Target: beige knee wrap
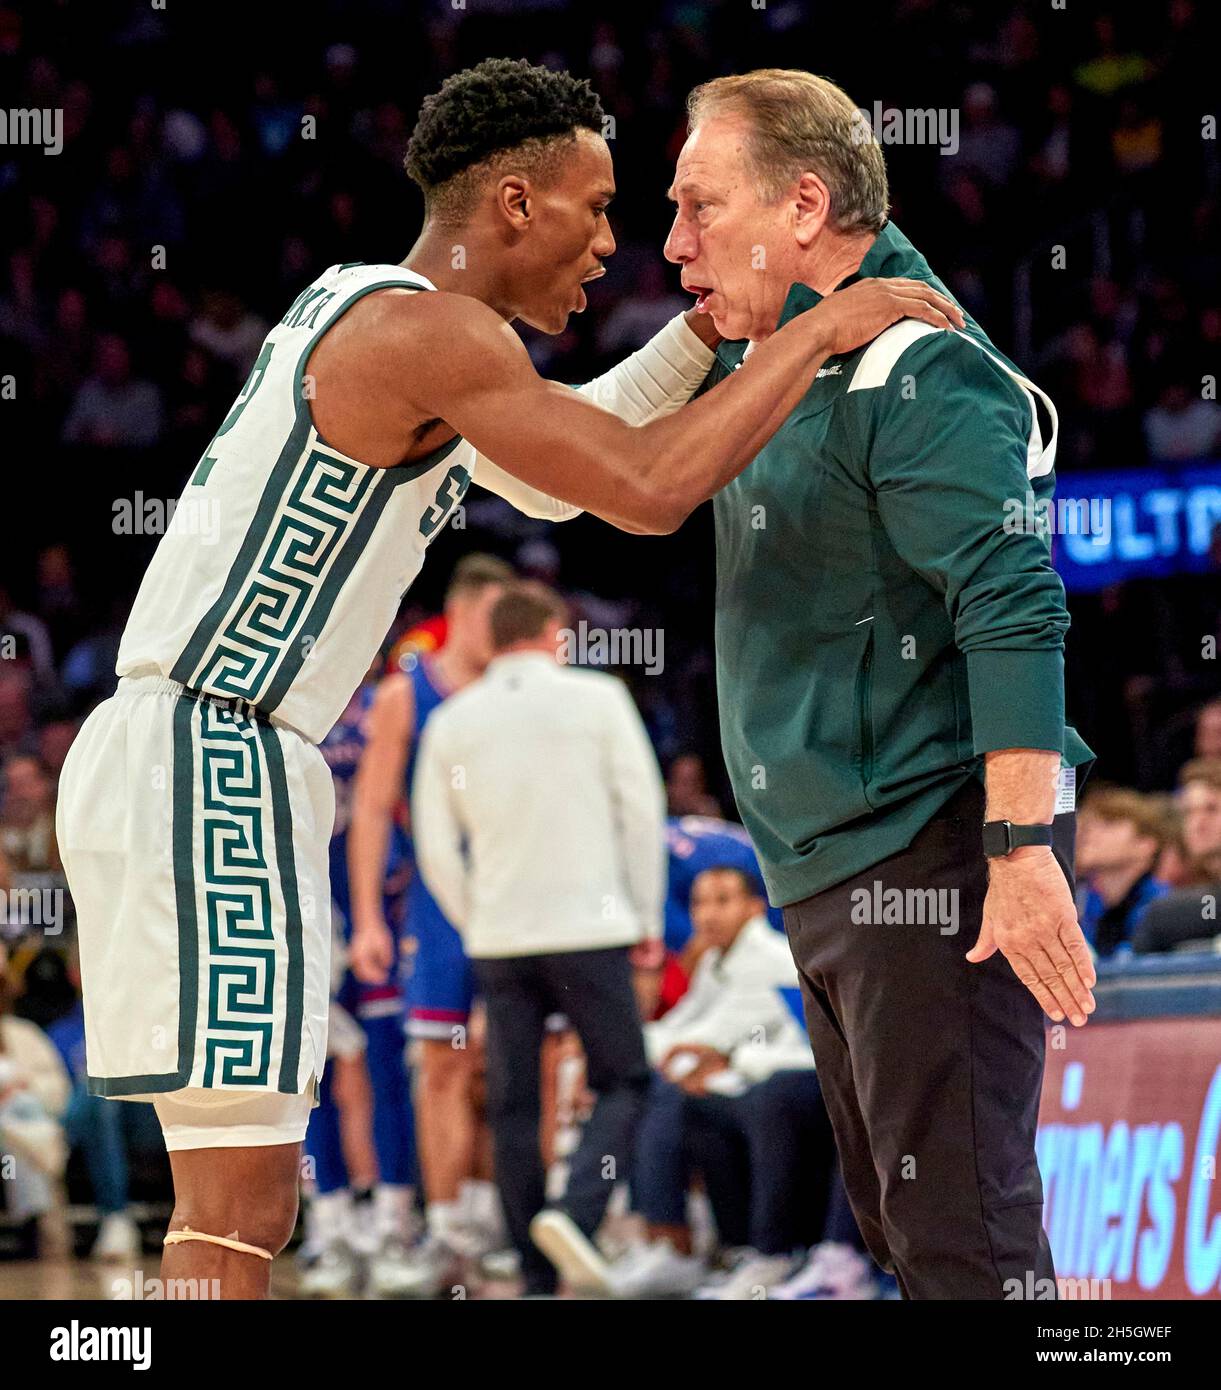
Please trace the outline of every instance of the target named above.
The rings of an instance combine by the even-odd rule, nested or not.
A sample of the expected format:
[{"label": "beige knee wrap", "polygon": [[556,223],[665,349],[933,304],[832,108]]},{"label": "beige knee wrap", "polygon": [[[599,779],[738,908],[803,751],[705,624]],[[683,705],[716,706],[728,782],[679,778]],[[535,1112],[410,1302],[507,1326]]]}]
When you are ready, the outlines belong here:
[{"label": "beige knee wrap", "polygon": [[269,1251],[238,1240],[236,1231],[228,1238],[194,1231],[187,1226],[182,1229],[168,1232],[163,1241],[165,1246],[192,1241],[198,1241],[215,1244],[235,1252],[253,1255],[270,1261],[274,1258]]}]

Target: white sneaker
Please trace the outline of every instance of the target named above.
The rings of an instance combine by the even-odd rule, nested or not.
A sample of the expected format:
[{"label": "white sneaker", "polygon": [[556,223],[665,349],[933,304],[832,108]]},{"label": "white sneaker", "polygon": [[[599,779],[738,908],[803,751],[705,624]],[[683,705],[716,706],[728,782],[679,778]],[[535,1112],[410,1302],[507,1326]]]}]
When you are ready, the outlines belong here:
[{"label": "white sneaker", "polygon": [[756,1253],[748,1247],[729,1247],[722,1250],[719,1267],[712,1269],[707,1279],[693,1294],[694,1298],[702,1300],[717,1297],[719,1289],[728,1283],[736,1269],[746,1260]]},{"label": "white sneaker", "polygon": [[752,1250],[744,1253],[725,1279],[710,1283],[697,1290],[694,1296],[698,1299],[729,1301],[751,1301],[766,1298],[768,1291],[785,1280],[792,1270],[793,1260],[791,1256],[763,1256]]},{"label": "white sneaker", "polygon": [[521,1263],[518,1251],[511,1247],[502,1247],[494,1250],[484,1255],[479,1262],[480,1274],[489,1281],[504,1282],[515,1279],[520,1275]]},{"label": "white sneaker", "polygon": [[135,1221],[125,1212],[105,1214],[100,1222],[98,1233],[90,1253],[92,1259],[105,1262],[125,1262],[137,1258],[141,1252],[142,1246],[140,1231]]},{"label": "white sneaker", "polygon": [[530,1234],[535,1244],[557,1269],[561,1277],[574,1291],[607,1294],[613,1293],[610,1265],[593,1244],[564,1212],[552,1208],[538,1213],[531,1222]]},{"label": "white sneaker", "polygon": [[878,1295],[869,1260],[850,1245],[833,1242],[823,1242],[812,1250],[805,1264],[789,1278],[769,1291],[768,1298],[774,1300],[871,1300]]},{"label": "white sneaker", "polygon": [[336,1242],[326,1248],[300,1277],[300,1292],[308,1297],[327,1298],[343,1298],[351,1296],[355,1289],[359,1274],[359,1265],[354,1253],[346,1243]]},{"label": "white sneaker", "polygon": [[668,1239],[650,1243],[644,1242],[631,1247],[623,1257],[610,1266],[611,1290],[619,1298],[681,1297],[690,1296],[708,1277],[708,1266],[698,1256],[684,1256],[677,1251]]},{"label": "white sneaker", "polygon": [[369,1264],[369,1290],[383,1298],[420,1296],[421,1288],[429,1288],[430,1277],[425,1275],[422,1260],[417,1258],[413,1250],[398,1239],[386,1239]]},{"label": "white sneaker", "polygon": [[377,1280],[383,1295],[404,1298],[434,1298],[445,1288],[461,1280],[461,1256],[448,1243],[430,1235],[418,1245],[410,1249],[396,1248],[387,1252],[384,1260],[380,1255],[371,1266],[371,1277]]}]

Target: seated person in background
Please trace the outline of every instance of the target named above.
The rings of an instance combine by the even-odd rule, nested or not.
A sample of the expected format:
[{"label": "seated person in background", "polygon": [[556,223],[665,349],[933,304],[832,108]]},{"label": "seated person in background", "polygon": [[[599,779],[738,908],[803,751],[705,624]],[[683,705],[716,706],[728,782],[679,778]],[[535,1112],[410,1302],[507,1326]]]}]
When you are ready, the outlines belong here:
[{"label": "seated person in background", "polygon": [[1186,764],[1180,773],[1178,798],[1184,846],[1194,868],[1189,886],[1168,894],[1150,905],[1142,918],[1133,943],[1136,954],[1167,952],[1196,942],[1204,949],[1221,934],[1218,918],[1218,900],[1221,895],[1221,758],[1198,758]]},{"label": "seated person in background", "polygon": [[[665,829],[667,856],[667,893],[665,907],[665,958],[662,972],[653,972],[653,991],[642,988],[643,981],[638,978],[642,1016],[646,1021],[665,1014],[686,992],[703,943],[693,935],[690,906],[692,888],[701,871],[714,866],[739,868],[748,874],[757,893],[763,895],[763,884],[757,856],[746,830],[738,823],[705,816],[684,815],[668,817]],[[771,923],[779,931],[784,931],[780,910],[764,907]]]},{"label": "seated person in background", "polygon": [[1100,788],[1087,795],[1078,815],[1076,858],[1079,919],[1084,935],[1099,959],[1131,952],[1134,932],[1149,904],[1169,891],[1166,885],[1157,879],[1154,872],[1163,846],[1166,829],[1163,814],[1152,798],[1122,788]]},{"label": "seated person in background", "polygon": [[54,1186],[62,1177],[68,1152],[59,1119],[68,1101],[70,1087],[66,1072],[54,1047],[37,1025],[11,1014],[14,990],[8,971],[8,949],[0,943],[0,1153],[13,1160],[0,1185],[5,1214],[17,1224],[49,1212],[54,1204]]},{"label": "seated person in background", "polygon": [[1148,796],[1162,817],[1162,848],[1153,872],[1156,879],[1166,884],[1169,891],[1192,886],[1198,871],[1186,849],[1183,833],[1182,815],[1175,795],[1168,793],[1159,793]]},{"label": "seated person in background", "polygon": [[153,1156],[165,1168],[167,1195],[169,1190],[169,1174],[160,1127],[151,1103],[127,1102],[119,1104],[89,1093],[87,1085],[84,1012],[80,996],[79,956],[73,947],[67,961],[68,978],[78,994],[72,1009],[47,1028],[47,1035],[61,1057],[73,1087],[62,1119],[68,1147],[81,1150],[99,1215],[98,1233],[90,1254],[93,1259],[118,1262],[136,1259],[142,1248],[141,1232],[129,1209],[129,1159],[137,1149]]},{"label": "seated person in background", "polygon": [[[751,1272],[750,1288],[780,1282],[792,1269],[794,1248],[804,1243],[799,1209],[806,1195],[816,1229],[819,1195],[825,1201],[827,1183],[811,1184],[801,1141],[813,1136],[823,1151],[824,1177],[829,1175],[834,1146],[814,1074],[812,1052],[792,1003],[799,985],[787,941],[769,925],[755,878],[740,867],[719,864],[698,874],[691,892],[691,919],[701,950],[688,992],[662,1019],[645,1026],[646,1051],[655,1072],[637,1138],[631,1176],[634,1208],[646,1219],[647,1237],[604,1271],[604,1289],[623,1297],[691,1293],[707,1279],[708,1268],[694,1253],[686,1216],[686,1194],[694,1170],[703,1171],[723,1239],[752,1247],[739,1269]],[[703,1132],[716,1131],[718,1154],[732,1149],[734,1180],[712,1170],[690,1138],[697,1116]]]}]

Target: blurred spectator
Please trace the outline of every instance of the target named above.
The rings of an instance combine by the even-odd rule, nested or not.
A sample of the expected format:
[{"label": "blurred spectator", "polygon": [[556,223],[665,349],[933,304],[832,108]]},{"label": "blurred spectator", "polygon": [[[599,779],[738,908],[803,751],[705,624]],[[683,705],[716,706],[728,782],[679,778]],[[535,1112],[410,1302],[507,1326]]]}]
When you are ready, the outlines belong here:
[{"label": "blurred spectator", "polygon": [[1150,794],[1149,801],[1157,807],[1162,819],[1162,849],[1154,869],[1154,877],[1172,890],[1190,885],[1194,877],[1194,870],[1183,839],[1182,817],[1173,795]]},{"label": "blurred spectator", "polygon": [[68,1147],[82,1153],[99,1215],[98,1233],[90,1255],[98,1261],[121,1261],[135,1259],[141,1251],[140,1231],[129,1208],[129,1158],[137,1152],[149,1155],[162,1155],[164,1147],[159,1123],[151,1104],[127,1101],[120,1103],[90,1094],[87,1083],[84,1011],[79,997],[79,963],[74,952],[68,963],[69,978],[78,994],[70,1010],[47,1029],[48,1037],[59,1054],[73,1087],[62,1118]]},{"label": "blurred spectator", "polygon": [[[68,547],[60,544],[46,546],[39,554],[36,567],[37,609],[49,635],[52,648],[57,657],[61,657],[81,630],[83,618],[81,604]],[[51,670],[46,673],[53,677],[55,673]]]},{"label": "blurred spectator", "polygon": [[1137,932],[1133,948],[1138,953],[1162,952],[1189,947],[1208,948],[1221,932],[1218,922],[1218,903],[1221,898],[1221,758],[1201,758],[1188,763],[1181,772],[1178,800],[1182,818],[1184,844],[1190,865],[1190,884],[1149,905]]},{"label": "blurred spectator", "polygon": [[598,348],[601,353],[616,358],[634,350],[650,339],[676,315],[691,307],[687,298],[668,290],[661,260],[654,254],[643,259],[631,291],[613,307],[598,328]]},{"label": "blurred spectator", "polygon": [[1188,854],[1198,867],[1200,881],[1221,879],[1221,758],[1206,757],[1191,761],[1180,771],[1178,803],[1182,819],[1184,844]]},{"label": "blurred spectator", "polygon": [[1194,753],[1196,758],[1221,760],[1221,698],[1210,701],[1200,708],[1196,717],[1194,741]]},{"label": "blurred spectator", "polygon": [[1085,799],[1078,814],[1076,860],[1080,924],[1098,958],[1106,958],[1120,951],[1129,951],[1135,930],[1149,904],[1167,892],[1167,885],[1156,879],[1154,871],[1164,844],[1164,818],[1154,801],[1135,792],[1119,789],[1093,790]]},{"label": "blurred spectator", "polygon": [[32,681],[29,670],[0,660],[0,768],[6,759],[14,755],[33,752],[37,746],[37,738],[31,704]]},{"label": "blurred spectator", "polygon": [[676,756],[670,763],[666,777],[667,810],[670,816],[697,816],[720,818],[722,813],[719,803],[709,792],[703,759],[696,753],[686,753]]},{"label": "blurred spectator", "polygon": [[3,770],[3,799],[0,803],[0,844],[14,875],[43,873],[61,869],[55,833],[55,784],[51,772],[38,755],[14,755],[5,764]]},{"label": "blurred spectator", "polygon": [[38,732],[38,752],[43,763],[57,781],[67,755],[79,727],[75,722],[67,720],[58,720],[44,725]]},{"label": "blurred spectator", "polygon": [[55,681],[55,670],[52,643],[45,623],[39,617],[16,608],[7,589],[0,585],[0,661],[26,661],[39,679],[45,681]]},{"label": "blurred spectator", "polygon": [[86,379],[76,394],[62,436],[65,443],[91,445],[102,448],[151,446],[159,438],[161,429],[161,393],[150,381],[132,378],[129,348],[119,335],[108,333],[98,338],[94,374]]},{"label": "blurred spectator", "polygon": [[248,375],[269,328],[267,323],[245,307],[238,295],[226,290],[212,290],[205,295],[203,310],[190,327],[191,340],[228,365],[237,376],[244,379]]},{"label": "blurred spectator", "polygon": [[962,112],[964,129],[961,135],[957,159],[947,159],[946,164],[957,164],[989,185],[999,188],[1009,185],[1020,153],[1021,143],[1018,129],[998,116],[996,93],[987,82],[975,82],[968,87],[963,98]]},{"label": "blurred spectator", "polygon": [[0,1148],[15,1158],[12,1176],[0,1186],[8,1216],[17,1223],[47,1213],[54,1205],[54,1189],[65,1168],[67,1150],[59,1119],[69,1100],[69,1080],[56,1050],[39,1027],[12,1014],[13,987],[9,972],[8,949],[0,942]]},{"label": "blurred spectator", "polygon": [[1207,400],[1193,394],[1181,383],[1169,382],[1160,390],[1156,404],[1146,411],[1144,417],[1144,433],[1151,459],[1157,462],[1207,457],[1216,447],[1221,436],[1221,406],[1214,400]]}]

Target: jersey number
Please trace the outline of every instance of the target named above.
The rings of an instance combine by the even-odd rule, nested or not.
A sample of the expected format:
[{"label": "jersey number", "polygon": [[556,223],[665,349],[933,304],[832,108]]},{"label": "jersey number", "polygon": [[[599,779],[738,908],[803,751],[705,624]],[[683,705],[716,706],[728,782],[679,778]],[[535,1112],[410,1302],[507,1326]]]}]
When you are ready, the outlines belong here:
[{"label": "jersey number", "polygon": [[449,469],[437,491],[434,501],[421,518],[419,529],[423,536],[430,537],[446,519],[454,507],[461,501],[470,484],[470,476],[467,470],[459,465],[454,465]]},{"label": "jersey number", "polygon": [[211,456],[211,451],[217,441],[233,427],[262,382],[275,345],[267,341],[263,346],[253,366],[248,380],[222,425],[214,437],[191,479],[191,485],[204,485],[217,459]]}]

